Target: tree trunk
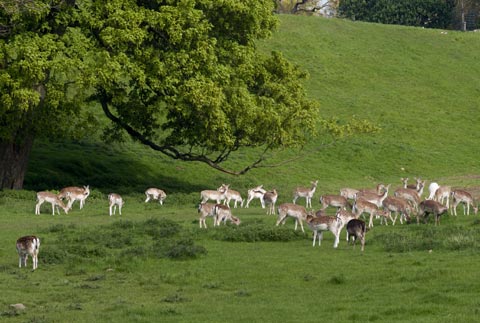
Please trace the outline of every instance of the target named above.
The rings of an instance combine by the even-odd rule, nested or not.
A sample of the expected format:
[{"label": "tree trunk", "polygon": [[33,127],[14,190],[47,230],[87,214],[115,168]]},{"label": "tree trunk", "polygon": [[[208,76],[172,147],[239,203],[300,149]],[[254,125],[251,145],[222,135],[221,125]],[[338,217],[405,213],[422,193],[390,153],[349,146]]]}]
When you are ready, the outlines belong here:
[{"label": "tree trunk", "polygon": [[33,144],[33,136],[26,136],[28,137],[20,142],[0,140],[0,189],[22,189],[30,154]]}]

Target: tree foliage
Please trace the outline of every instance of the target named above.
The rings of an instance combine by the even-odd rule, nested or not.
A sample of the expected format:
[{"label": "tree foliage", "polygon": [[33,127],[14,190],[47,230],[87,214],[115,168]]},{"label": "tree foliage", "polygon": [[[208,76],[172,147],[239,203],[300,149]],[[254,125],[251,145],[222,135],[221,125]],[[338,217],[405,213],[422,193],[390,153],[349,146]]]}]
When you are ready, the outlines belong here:
[{"label": "tree foliage", "polygon": [[100,108],[112,122],[105,132],[105,139],[118,140],[126,132],[135,139],[173,158],[189,161],[201,161],[226,172],[243,173],[263,160],[249,161],[241,171],[226,170],[219,165],[233,152],[244,147],[260,147],[267,150],[302,145],[310,133],[314,132],[318,119],[318,104],[306,98],[302,84],[307,75],[278,53],[263,55],[256,51],[255,41],[269,36],[278,24],[273,12],[273,2],[268,0],[182,0],[178,1],[166,0],[4,0],[0,6],[0,142],[21,142],[23,137],[73,135],[80,136],[92,126],[91,107]]},{"label": "tree foliage", "polygon": [[434,28],[446,28],[451,24],[452,10],[454,5],[452,0],[357,0],[341,0],[338,9],[339,16],[355,20],[388,24],[394,24]]}]

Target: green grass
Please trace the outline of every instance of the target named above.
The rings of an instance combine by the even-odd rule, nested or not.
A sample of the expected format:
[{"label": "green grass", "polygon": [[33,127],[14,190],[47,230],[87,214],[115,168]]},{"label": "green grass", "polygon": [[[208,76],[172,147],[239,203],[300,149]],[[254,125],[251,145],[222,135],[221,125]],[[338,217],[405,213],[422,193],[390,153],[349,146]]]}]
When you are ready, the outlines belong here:
[{"label": "green grass", "polygon": [[[480,284],[476,276],[480,230],[478,216],[443,217],[440,226],[416,225],[375,226],[368,234],[365,253],[346,245],[344,232],[337,250],[333,249],[333,235],[326,233],[321,247],[312,247],[311,233],[306,227],[306,234],[294,233],[291,219],[284,227],[274,227],[276,217],[266,216],[256,200],[249,209],[235,209],[234,214],[242,220],[242,225],[213,228],[211,219],[207,219],[208,230],[199,230],[196,206],[200,191],[228,183],[245,196],[248,188],[261,184],[268,188],[278,188],[280,202],[290,201],[293,188],[320,179],[313,203],[317,210],[319,194],[337,192],[340,187],[372,187],[379,182],[400,186],[400,177],[420,177],[456,187],[466,187],[479,197],[478,139],[480,134],[479,111],[480,34],[449,31],[446,35],[434,30],[295,16],[280,16],[282,26],[272,39],[258,44],[262,51],[279,50],[311,74],[305,85],[308,95],[320,101],[324,118],[337,117],[341,123],[353,117],[368,119],[383,129],[378,134],[357,136],[330,144],[330,138],[313,139],[302,151],[283,151],[272,155],[266,164],[280,166],[255,169],[242,177],[232,177],[213,170],[202,164],[174,161],[133,143],[106,145],[97,141],[98,133],[81,142],[36,142],[25,181],[25,191],[0,191],[0,279],[3,285],[0,300],[0,319],[7,322],[259,322],[313,322],[324,321],[347,322],[474,322],[478,320]],[[44,205],[40,216],[34,216],[35,191],[88,184],[93,191],[80,212],[77,202],[69,215],[52,216],[49,206]],[[42,241],[38,271],[19,267],[14,245],[17,237],[36,233]],[[126,201],[122,216],[109,217],[106,195],[111,192],[121,193]],[[152,185],[166,190],[168,196],[163,207],[156,203],[143,204],[144,190]],[[228,166],[238,166],[255,157],[254,152],[242,151],[228,162]],[[14,311],[8,305],[25,303],[26,311]],[[290,158],[295,162],[281,164]]]},{"label": "green grass", "polygon": [[[198,214],[195,208],[143,203],[140,199],[129,197],[121,216],[108,217],[107,199],[88,198],[84,210],[78,210],[78,203],[68,215],[51,216],[49,207],[42,208],[41,216],[33,216],[33,202],[7,191],[0,198],[0,225],[3,231],[0,241],[0,278],[3,283],[0,298],[0,316],[11,322],[93,321],[150,322],[155,321],[242,322],[246,321],[289,322],[301,320],[307,322],[325,320],[342,322],[361,321],[404,321],[435,322],[455,319],[470,322],[476,321],[480,305],[475,296],[480,290],[476,277],[476,262],[480,233],[478,218],[473,216],[443,217],[441,227],[433,227],[433,221],[426,225],[376,226],[367,233],[366,251],[362,254],[359,247],[347,246],[343,232],[338,250],[333,249],[333,236],[326,232],[321,246],[312,247],[311,233],[307,228],[305,234],[293,231],[294,221],[287,221],[284,227],[275,227],[276,216],[268,216],[258,206],[234,211],[242,220],[242,225],[213,228],[211,219],[207,219],[208,230],[198,228]],[[34,273],[30,268],[18,269],[14,241],[19,235],[36,233],[42,239],[39,267]],[[8,305],[21,302],[28,307],[25,311],[12,311]]]}]

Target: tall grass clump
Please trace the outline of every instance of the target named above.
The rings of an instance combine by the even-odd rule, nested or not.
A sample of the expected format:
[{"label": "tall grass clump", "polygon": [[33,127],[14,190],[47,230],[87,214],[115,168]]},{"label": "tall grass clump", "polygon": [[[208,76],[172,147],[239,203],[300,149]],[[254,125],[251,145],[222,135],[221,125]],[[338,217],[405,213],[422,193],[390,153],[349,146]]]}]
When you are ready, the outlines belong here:
[{"label": "tall grass clump", "polygon": [[480,229],[467,225],[450,225],[448,226],[434,226],[422,227],[411,226],[399,229],[394,232],[384,233],[380,234],[375,237],[375,242],[383,245],[384,250],[388,252],[406,252],[432,250],[459,251],[477,251],[480,245]]},{"label": "tall grass clump", "polygon": [[305,239],[305,235],[300,231],[295,231],[290,228],[287,228],[283,226],[278,227],[263,223],[263,221],[255,221],[251,222],[243,223],[239,226],[232,225],[221,226],[212,233],[213,238],[217,240],[235,242],[258,242],[262,241],[267,242],[283,241],[284,242]]},{"label": "tall grass clump", "polygon": [[183,235],[179,224],[169,219],[161,218],[159,219],[149,219],[138,222],[127,220],[116,221],[111,224],[91,227],[87,229],[82,229],[75,226],[67,226],[60,224],[53,225],[45,229],[44,233],[49,233],[48,248],[42,249],[41,261],[47,264],[78,263],[98,263],[113,258],[120,262],[129,261],[133,257],[140,258],[155,257],[175,259],[190,259],[208,253],[205,248],[196,244],[192,239]]}]

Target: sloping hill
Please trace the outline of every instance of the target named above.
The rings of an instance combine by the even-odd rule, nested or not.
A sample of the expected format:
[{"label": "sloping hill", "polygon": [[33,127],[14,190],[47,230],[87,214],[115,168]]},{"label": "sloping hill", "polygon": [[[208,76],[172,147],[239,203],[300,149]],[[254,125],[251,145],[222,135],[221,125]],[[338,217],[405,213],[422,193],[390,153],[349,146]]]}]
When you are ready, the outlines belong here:
[{"label": "sloping hill", "polygon": [[[259,43],[259,49],[265,51],[277,50],[309,72],[311,77],[305,85],[309,95],[321,102],[323,118],[338,118],[342,123],[353,117],[369,120],[383,129],[378,134],[358,136],[332,144],[330,138],[315,138],[302,152],[288,151],[277,154],[267,163],[278,164],[287,159],[295,160],[277,167],[256,169],[241,177],[232,177],[213,170],[204,165],[173,161],[136,144],[123,144],[108,148],[99,143],[39,143],[35,146],[26,180],[26,189],[44,189],[73,184],[88,184],[105,190],[118,189],[137,191],[151,185],[162,187],[171,192],[197,192],[202,188],[216,188],[222,183],[230,183],[235,189],[242,190],[263,183],[267,188],[275,187],[286,197],[296,185],[309,185],[310,180],[319,179],[320,192],[332,192],[343,186],[372,186],[379,181],[401,185],[398,178],[416,176],[456,186],[477,186],[480,167],[477,153],[480,134],[480,34],[374,24],[322,18],[286,15],[280,16],[281,26],[271,39]],[[240,164],[244,158],[252,158],[252,152],[246,151],[238,154],[230,161],[231,165]]]}]

